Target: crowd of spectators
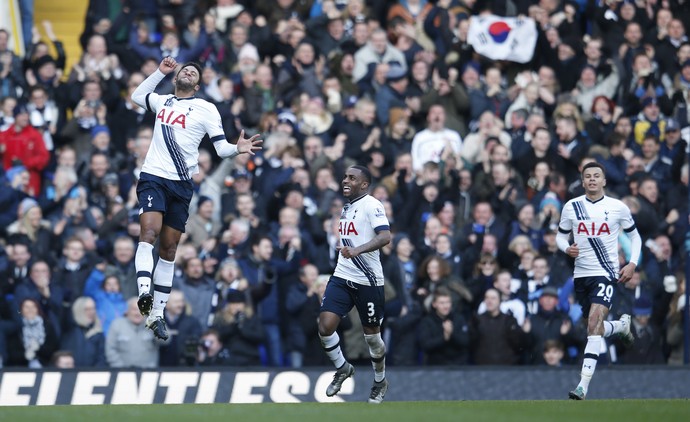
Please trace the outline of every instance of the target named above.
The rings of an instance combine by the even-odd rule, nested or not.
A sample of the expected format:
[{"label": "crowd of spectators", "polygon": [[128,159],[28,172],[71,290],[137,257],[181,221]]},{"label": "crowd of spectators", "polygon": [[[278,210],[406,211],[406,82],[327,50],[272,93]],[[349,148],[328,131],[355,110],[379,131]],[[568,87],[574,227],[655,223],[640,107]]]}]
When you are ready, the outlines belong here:
[{"label": "crowd of spectators", "polygon": [[[0,291],[0,355],[6,367],[140,367],[216,365],[294,367],[327,364],[316,331],[321,295],[337,260],[337,221],[344,201],[338,184],[348,164],[366,164],[375,179],[370,192],[384,204],[395,240],[381,251],[386,279],[386,316],[383,328],[390,365],[558,365],[576,363],[586,338],[585,321],[573,299],[572,260],[557,250],[554,233],[565,201],[583,193],[578,170],[592,159],[606,166],[607,194],[621,199],[630,207],[645,246],[633,281],[617,287],[611,318],[632,313],[636,343],[629,349],[613,340],[603,353],[611,364],[678,364],[682,361],[683,260],[688,222],[688,141],[690,137],[690,54],[688,2],[676,0],[509,0],[505,1],[459,0],[225,0],[91,1],[80,39],[84,52],[68,70],[63,46],[45,21],[45,40],[35,28],[28,52],[21,58],[9,48],[9,32],[0,28]],[[166,343],[154,340],[136,306],[134,254],[139,232],[136,184],[157,117],[134,105],[129,96],[165,56],[201,62],[203,73],[198,96],[217,104],[228,140],[243,130],[265,139],[263,152],[220,162],[208,142],[202,143],[189,222],[176,256],[175,280],[165,316],[172,337]],[[467,39],[471,16],[488,13],[504,16],[529,16],[536,21],[538,39],[531,62],[492,61],[476,54]],[[370,359],[354,312],[341,325],[344,352],[351,363]],[[159,93],[172,93],[172,75],[157,87]],[[630,244],[621,236],[620,260],[625,263]]]}]

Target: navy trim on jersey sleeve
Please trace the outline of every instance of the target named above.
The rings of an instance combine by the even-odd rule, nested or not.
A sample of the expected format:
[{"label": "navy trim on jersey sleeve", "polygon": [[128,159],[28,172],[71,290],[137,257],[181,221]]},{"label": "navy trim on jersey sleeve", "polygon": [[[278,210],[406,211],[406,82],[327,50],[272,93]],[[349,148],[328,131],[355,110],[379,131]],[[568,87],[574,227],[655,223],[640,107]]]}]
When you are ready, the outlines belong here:
[{"label": "navy trim on jersey sleeve", "polygon": [[375,233],[377,233],[377,234],[382,231],[390,231],[390,226],[386,225],[381,225],[383,226],[379,226],[375,228],[374,229]]},{"label": "navy trim on jersey sleeve", "polygon": [[563,234],[568,234],[572,231],[570,230],[566,230],[562,228],[559,225],[558,230],[559,232]]},{"label": "navy trim on jersey sleeve", "polygon": [[153,111],[150,106],[149,99],[150,93],[147,93],[145,97],[145,102],[146,108],[149,112],[153,112]]},{"label": "navy trim on jersey sleeve", "polygon": [[627,233],[629,233],[635,230],[636,230],[636,226],[634,223],[632,226],[628,228],[624,228],[624,231]]},{"label": "navy trim on jersey sleeve", "polygon": [[211,142],[215,143],[215,142],[223,140],[226,140],[225,135],[223,134],[215,136],[211,138],[210,137]]}]

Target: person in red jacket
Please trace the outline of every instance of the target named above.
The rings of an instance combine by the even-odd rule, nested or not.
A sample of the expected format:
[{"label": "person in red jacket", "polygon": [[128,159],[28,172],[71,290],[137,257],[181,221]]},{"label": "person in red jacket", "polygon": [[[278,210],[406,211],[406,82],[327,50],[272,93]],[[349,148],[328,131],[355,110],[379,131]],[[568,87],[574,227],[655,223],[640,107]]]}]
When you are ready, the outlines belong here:
[{"label": "person in red jacket", "polygon": [[40,192],[41,186],[41,171],[49,164],[50,157],[41,134],[29,124],[29,114],[25,105],[17,105],[13,111],[15,120],[13,125],[9,127],[6,131],[0,133],[0,152],[3,157],[3,166],[5,170],[10,169],[18,160],[26,167],[30,174],[30,181],[26,193],[33,196],[37,196]]}]

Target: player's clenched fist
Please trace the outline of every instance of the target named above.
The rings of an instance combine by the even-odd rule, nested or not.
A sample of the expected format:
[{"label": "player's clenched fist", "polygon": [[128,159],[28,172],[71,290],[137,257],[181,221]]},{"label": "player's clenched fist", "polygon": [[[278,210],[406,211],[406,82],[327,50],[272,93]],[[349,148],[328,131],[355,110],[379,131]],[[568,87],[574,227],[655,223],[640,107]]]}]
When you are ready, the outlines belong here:
[{"label": "player's clenched fist", "polygon": [[172,72],[177,66],[177,61],[173,58],[168,56],[164,58],[161,62],[159,66],[159,70],[164,74],[168,74]]},{"label": "player's clenched fist", "polygon": [[568,247],[565,252],[568,255],[571,257],[576,258],[579,254],[579,249],[576,243],[574,243]]}]

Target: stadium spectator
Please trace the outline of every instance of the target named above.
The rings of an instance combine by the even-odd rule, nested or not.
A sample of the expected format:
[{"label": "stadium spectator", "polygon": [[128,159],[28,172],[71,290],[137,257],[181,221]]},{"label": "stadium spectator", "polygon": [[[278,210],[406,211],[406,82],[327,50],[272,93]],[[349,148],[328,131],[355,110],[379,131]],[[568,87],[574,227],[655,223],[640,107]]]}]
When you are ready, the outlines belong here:
[{"label": "stadium spectator", "polygon": [[470,334],[472,349],[472,362],[477,365],[515,365],[519,363],[521,354],[526,345],[526,335],[513,316],[505,314],[500,311],[500,293],[491,287],[484,295],[484,302],[486,306],[486,312],[475,317],[470,327]]},{"label": "stadium spectator", "polygon": [[191,316],[195,318],[202,327],[209,327],[212,322],[212,315],[211,310],[212,304],[212,300],[215,290],[215,283],[211,278],[204,274],[203,263],[202,259],[193,256],[191,259],[186,260],[183,267],[184,273],[181,279],[178,280],[180,289],[184,293],[185,299],[189,304],[191,309]]},{"label": "stadium spectator", "polygon": [[547,340],[544,344],[543,352],[542,357],[545,364],[552,367],[561,367],[563,363],[562,361],[565,355],[565,351],[564,347],[561,343],[556,340]]},{"label": "stadium spectator", "polygon": [[[208,240],[216,237],[220,231],[221,227],[218,221],[213,219],[214,208],[215,204],[208,196],[200,196],[197,205],[197,212],[191,216],[187,223],[186,230],[188,239],[197,249],[203,246]],[[209,250],[215,249],[212,247],[206,249]]]},{"label": "stadium spectator", "polygon": [[396,299],[399,303],[400,309],[396,314],[387,309],[386,328],[390,330],[390,346],[389,359],[393,365],[407,366],[417,364],[418,360],[416,328],[424,313],[421,303],[418,299],[416,291],[417,283],[417,265],[415,261],[414,246],[406,233],[399,233],[393,238],[391,255],[386,262],[384,269],[396,294]]},{"label": "stadium spectator", "polygon": [[160,362],[158,353],[159,345],[154,339],[154,335],[145,325],[145,319],[139,311],[137,304],[137,297],[128,298],[125,315],[113,321],[110,327],[106,340],[105,352],[108,365],[112,368],[156,368]]},{"label": "stadium spectator", "polygon": [[245,258],[241,258],[238,262],[243,274],[247,278],[250,287],[256,286],[263,283],[267,283],[273,286],[256,302],[257,318],[261,321],[265,335],[265,342],[268,354],[268,361],[271,366],[279,367],[283,365],[283,337],[281,331],[281,321],[283,321],[283,306],[279,299],[285,292],[287,286],[284,282],[284,276],[291,272],[295,272],[301,256],[298,248],[299,239],[295,238],[292,243],[295,252],[289,261],[274,258],[274,248],[273,243],[267,235],[257,235],[250,242],[250,250]]},{"label": "stadium spectator", "polygon": [[647,364],[664,364],[665,360],[662,349],[662,333],[661,328],[652,322],[650,318],[653,312],[651,299],[645,296],[641,296],[635,300],[633,310],[633,317],[631,329],[635,337],[635,341],[632,346],[622,350],[620,359],[622,364],[634,364],[638,365]]},{"label": "stadium spectator", "polygon": [[371,33],[368,43],[356,52],[354,56],[354,60],[355,66],[353,72],[353,80],[361,85],[369,85],[374,77],[375,63],[382,63],[389,66],[394,65],[401,66],[403,71],[407,71],[407,66],[405,58],[402,52],[388,42],[386,31],[382,29],[377,29]]},{"label": "stadium spectator", "polygon": [[54,137],[57,132],[59,113],[58,108],[54,101],[49,98],[47,90],[42,84],[30,87],[27,106],[30,116],[29,120],[31,125],[40,132],[43,138],[45,147],[48,151],[52,151],[55,147]]},{"label": "stadium spectator", "polygon": [[48,365],[53,354],[59,347],[60,337],[48,319],[44,318],[39,302],[30,298],[20,300],[17,308],[20,312],[14,317],[18,328],[7,339],[7,348],[8,352],[6,366],[19,366],[37,369]]},{"label": "stadium spectator", "polygon": [[94,266],[86,252],[84,242],[76,237],[71,237],[65,241],[61,257],[53,273],[53,280],[64,289],[65,300],[71,303],[79,297],[83,295],[87,279],[93,270]]},{"label": "stadium spectator", "polygon": [[8,235],[13,236],[26,236],[31,243],[31,256],[36,259],[43,260],[52,265],[56,264],[56,259],[54,251],[59,244],[55,236],[53,235],[49,221],[43,219],[43,215],[38,203],[33,198],[26,198],[20,203],[19,210],[19,219],[6,228]]},{"label": "stadium spectator", "polygon": [[13,110],[14,122],[6,131],[0,133],[0,151],[3,156],[3,165],[5,172],[17,165],[22,165],[29,171],[30,180],[25,192],[32,196],[37,196],[41,191],[42,178],[41,173],[45,168],[50,160],[50,156],[41,133],[32,127],[29,119],[30,115],[27,106],[19,103]]},{"label": "stadium spectator", "polygon": [[233,290],[228,291],[224,304],[220,306],[213,325],[219,334],[219,338],[226,347],[229,353],[229,359],[224,363],[233,366],[257,366],[261,363],[259,346],[264,342],[265,336],[260,319],[254,313],[252,306],[248,303],[250,299],[247,290]]},{"label": "stadium spectator", "polygon": [[220,338],[220,334],[215,329],[209,329],[202,334],[198,347],[197,356],[197,364],[201,366],[225,366],[230,365],[231,356],[229,350],[224,345]]},{"label": "stadium spectator", "polygon": [[426,309],[430,309],[434,293],[438,288],[445,287],[452,299],[451,304],[454,311],[462,315],[469,315],[473,298],[473,294],[463,282],[459,280],[455,274],[451,273],[451,268],[447,261],[440,257],[431,255],[419,264],[416,296],[421,300]]},{"label": "stadium spectator", "polygon": [[21,305],[25,300],[30,299],[39,305],[39,311],[45,324],[50,323],[54,332],[59,336],[61,333],[61,323],[63,316],[63,309],[64,291],[62,287],[53,280],[49,266],[45,261],[34,261],[31,265],[28,279],[17,285],[14,291],[14,297],[11,309],[15,312],[21,312]]},{"label": "stadium spectator", "polygon": [[164,315],[171,334],[169,341],[159,346],[159,364],[162,366],[193,366],[195,361],[198,344],[202,331],[202,325],[191,315],[187,311],[188,304],[182,291],[178,289],[173,289],[171,293],[165,309]]},{"label": "stadium spectator", "polygon": [[450,290],[440,285],[432,295],[431,312],[421,320],[418,327],[420,349],[425,353],[425,365],[463,365],[467,363],[470,355],[469,344],[469,332],[467,323],[461,312],[453,306]]},{"label": "stadium spectator", "polygon": [[24,74],[22,71],[22,60],[10,47],[10,32],[6,29],[0,27],[0,64],[2,64],[2,68],[0,71],[0,86],[2,86],[0,93],[0,97],[12,97],[17,98],[21,96],[20,90],[24,84]]},{"label": "stadium spectator", "polygon": [[471,169],[482,162],[488,151],[487,145],[490,139],[495,138],[503,145],[510,149],[511,145],[511,136],[502,129],[502,124],[492,111],[485,111],[478,117],[478,130],[466,136],[463,141],[463,146],[461,154],[463,160]]},{"label": "stadium spectator", "polygon": [[75,364],[74,357],[70,351],[57,350],[53,355],[51,359],[51,365],[49,366],[59,369],[75,369]]},{"label": "stadium spectator", "polygon": [[96,302],[90,297],[81,296],[76,299],[65,317],[66,327],[61,337],[60,349],[70,351],[73,355],[75,367],[102,367],[106,366],[105,346],[105,337],[101,323],[97,313]]},{"label": "stadium spectator", "polygon": [[557,307],[559,299],[559,293],[557,288],[551,286],[547,286],[542,290],[538,300],[538,311],[527,318],[522,326],[524,331],[529,335],[529,341],[532,349],[527,352],[527,359],[530,364],[544,364],[543,357],[543,351],[546,346],[546,342],[550,340],[554,340],[559,342],[567,347],[572,346],[579,346],[584,340],[584,333],[577,333],[576,330],[568,316]]},{"label": "stadium spectator", "polygon": [[[518,299],[511,290],[512,279],[510,271],[504,270],[500,270],[496,276],[493,286],[500,294],[500,303],[499,308],[502,313],[513,316],[520,327],[523,327],[527,316],[527,312],[525,304],[522,300]],[[487,305],[483,299],[477,310],[477,314],[481,314],[487,311]]]},{"label": "stadium spectator", "polygon": [[423,168],[424,164],[430,161],[438,163],[441,157],[441,152],[446,148],[452,149],[452,151],[456,156],[461,153],[462,145],[462,139],[458,133],[446,127],[446,113],[444,108],[439,104],[430,105],[427,117],[427,128],[417,133],[413,139],[411,149],[413,170],[419,174]]},{"label": "stadium spectator", "polygon": [[678,365],[682,363],[682,355],[684,350],[683,339],[682,317],[686,304],[684,297],[685,291],[685,278],[679,271],[677,279],[678,287],[672,297],[667,317],[665,323],[666,324],[665,341],[669,348],[668,365]]},{"label": "stadium spectator", "polygon": [[[10,239],[10,242],[6,245],[5,252],[7,256],[6,268],[0,282],[2,299],[11,301],[15,293],[17,287],[27,281],[30,281],[30,275],[33,257],[31,251],[31,244],[30,239],[22,236],[17,236]],[[9,319],[11,315],[9,303],[5,303],[0,313],[5,318]]]}]

